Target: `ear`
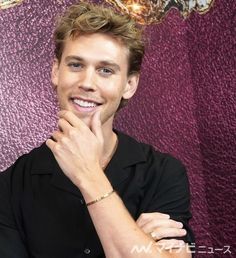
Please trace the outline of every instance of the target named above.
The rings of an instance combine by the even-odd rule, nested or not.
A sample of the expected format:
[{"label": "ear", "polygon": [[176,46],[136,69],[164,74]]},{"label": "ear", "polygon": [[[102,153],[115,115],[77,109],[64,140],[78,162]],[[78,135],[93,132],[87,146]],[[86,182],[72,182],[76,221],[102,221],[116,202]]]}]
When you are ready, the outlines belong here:
[{"label": "ear", "polygon": [[122,99],[127,99],[127,100],[131,98],[135,93],[136,92],[139,81],[139,77],[140,77],[138,73],[136,73],[128,76],[128,80],[122,97],[124,98]]},{"label": "ear", "polygon": [[53,87],[55,90],[58,84],[58,75],[59,67],[59,63],[58,59],[55,58],[53,62],[51,75],[51,79],[53,86]]}]

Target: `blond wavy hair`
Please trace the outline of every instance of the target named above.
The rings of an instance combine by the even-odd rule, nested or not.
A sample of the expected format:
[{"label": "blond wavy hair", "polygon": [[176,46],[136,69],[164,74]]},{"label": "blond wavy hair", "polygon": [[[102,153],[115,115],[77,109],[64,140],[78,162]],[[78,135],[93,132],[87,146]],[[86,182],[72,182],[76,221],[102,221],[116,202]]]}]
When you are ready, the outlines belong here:
[{"label": "blond wavy hair", "polygon": [[108,34],[117,39],[120,40],[129,51],[129,64],[128,75],[140,72],[142,60],[144,55],[144,45],[142,29],[133,21],[131,17],[125,14],[119,14],[111,8],[107,8],[102,5],[82,2],[81,3],[75,4],[69,7],[65,13],[58,19],[54,33],[55,47],[55,56],[60,61],[62,54],[65,40],[70,37],[75,38],[80,35],[96,33],[103,33]]},{"label": "blond wavy hair", "polygon": [[[60,62],[64,47],[64,43],[67,38],[75,38],[81,35],[97,33],[104,33],[110,35],[119,41],[121,41],[128,50],[128,75],[140,73],[141,66],[144,53],[144,46],[143,29],[137,25],[133,19],[126,14],[117,13],[114,9],[106,7],[105,6],[86,2],[80,2],[69,7],[65,13],[57,19],[56,27],[54,32],[55,50],[55,56]],[[126,105],[126,100],[122,99],[119,109]]]}]

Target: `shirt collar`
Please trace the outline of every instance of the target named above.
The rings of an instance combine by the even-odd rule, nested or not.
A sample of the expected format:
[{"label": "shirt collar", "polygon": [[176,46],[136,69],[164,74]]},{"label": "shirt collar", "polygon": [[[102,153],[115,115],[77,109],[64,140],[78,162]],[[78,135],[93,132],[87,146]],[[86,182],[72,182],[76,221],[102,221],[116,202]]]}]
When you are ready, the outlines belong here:
[{"label": "shirt collar", "polygon": [[127,135],[116,130],[114,130],[118,137],[118,144],[116,152],[115,152],[111,161],[111,162],[115,161],[113,162],[119,163],[122,168],[125,168],[133,165],[138,163],[146,161],[146,158],[143,150],[141,145],[133,138]]},{"label": "shirt collar", "polygon": [[114,130],[118,137],[118,144],[117,149],[107,167],[105,171],[106,174],[109,180],[113,186],[114,188],[124,181],[129,175],[131,171],[127,169],[127,168],[136,164],[147,161],[146,160],[146,156],[145,158],[144,152],[140,144],[135,140],[129,136],[122,133],[116,130]]},{"label": "shirt collar", "polygon": [[[114,154],[105,171],[106,175],[113,186],[115,188],[121,183],[129,176],[130,170],[126,169],[126,168],[139,163],[146,161],[146,157],[143,150],[141,145],[135,140],[129,136],[116,130],[114,130],[118,137],[118,145],[116,150]],[[51,183],[58,188],[72,193],[78,196],[82,196],[78,188],[66,177],[56,161],[52,153],[45,143],[40,147],[33,151],[34,157],[32,164],[31,175],[42,174],[52,174]]]}]

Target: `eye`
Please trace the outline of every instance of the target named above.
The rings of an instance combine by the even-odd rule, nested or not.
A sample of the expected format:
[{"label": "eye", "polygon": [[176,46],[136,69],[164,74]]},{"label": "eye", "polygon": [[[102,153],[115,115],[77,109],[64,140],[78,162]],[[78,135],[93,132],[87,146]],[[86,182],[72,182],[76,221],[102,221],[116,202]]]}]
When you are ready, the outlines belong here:
[{"label": "eye", "polygon": [[111,68],[102,67],[104,68],[101,68],[98,70],[101,75],[107,77],[115,73],[114,72]]},{"label": "eye", "polygon": [[81,63],[75,62],[70,62],[72,63],[68,63],[68,67],[73,71],[81,70],[83,66]]}]

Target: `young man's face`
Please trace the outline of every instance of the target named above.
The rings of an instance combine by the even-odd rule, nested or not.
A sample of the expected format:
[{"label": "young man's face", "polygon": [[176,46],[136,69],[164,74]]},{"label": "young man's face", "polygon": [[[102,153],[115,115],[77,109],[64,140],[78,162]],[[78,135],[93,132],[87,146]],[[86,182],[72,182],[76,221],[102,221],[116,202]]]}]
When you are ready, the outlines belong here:
[{"label": "young man's face", "polygon": [[67,39],[65,43],[60,63],[56,60],[53,66],[52,77],[52,81],[56,88],[60,108],[72,111],[90,127],[91,118],[95,111],[100,110],[102,124],[112,128],[112,124],[115,112],[116,112],[122,98],[128,99],[132,97],[136,90],[138,82],[138,75],[127,76],[128,68],[128,51],[124,45],[115,39],[108,35],[98,33],[87,35],[82,35],[74,39]]}]

